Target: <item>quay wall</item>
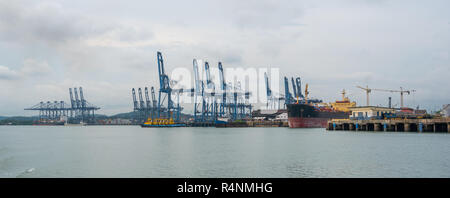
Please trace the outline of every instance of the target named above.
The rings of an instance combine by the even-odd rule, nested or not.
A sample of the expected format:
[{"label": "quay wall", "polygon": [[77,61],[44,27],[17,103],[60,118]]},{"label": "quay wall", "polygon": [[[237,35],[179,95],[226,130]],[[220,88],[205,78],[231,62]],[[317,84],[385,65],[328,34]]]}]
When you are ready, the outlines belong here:
[{"label": "quay wall", "polygon": [[375,120],[361,120],[339,119],[328,121],[327,130],[334,130],[357,131],[365,131],[404,132],[439,132],[450,133],[450,118],[435,118],[431,119],[397,119]]}]

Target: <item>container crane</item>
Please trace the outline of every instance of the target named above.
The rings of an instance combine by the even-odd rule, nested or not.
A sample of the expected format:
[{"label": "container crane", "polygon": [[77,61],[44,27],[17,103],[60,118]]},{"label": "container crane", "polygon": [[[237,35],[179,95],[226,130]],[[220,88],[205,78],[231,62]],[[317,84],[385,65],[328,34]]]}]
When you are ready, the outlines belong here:
[{"label": "container crane", "polygon": [[[175,121],[179,121],[181,108],[179,106],[179,102],[175,108],[174,103],[172,99],[172,93],[175,92],[180,93],[184,91],[182,90],[173,90],[170,86],[170,81],[169,77],[165,72],[164,67],[164,63],[162,55],[162,53],[158,51],[157,53],[157,57],[158,69],[160,86],[158,98],[158,104],[157,108],[158,114],[157,118],[161,118],[161,114],[163,111],[167,113],[167,118],[171,119],[173,118],[172,116],[174,112],[176,116],[176,117]],[[163,104],[165,99],[167,99],[167,103],[166,110],[162,107]]]},{"label": "container crane", "polygon": [[227,85],[225,81],[225,78],[222,63],[220,62],[218,62],[219,75],[220,81],[220,88],[222,91],[221,104],[220,102],[219,114],[220,116],[224,116],[225,115],[225,111],[227,107],[227,89]]},{"label": "container crane", "polygon": [[303,98],[303,95],[301,89],[301,79],[302,78],[298,77],[296,79],[296,84],[298,96],[301,98]]},{"label": "container crane", "polygon": [[293,97],[297,99],[297,103],[298,101],[298,97],[297,88],[293,77],[291,77],[293,90],[294,96]]},{"label": "container crane", "polygon": [[271,108],[273,105],[273,99],[272,92],[269,85],[269,81],[268,78],[267,73],[264,73],[266,88],[267,101],[266,108],[270,109],[269,108],[269,104]]},{"label": "container crane", "polygon": [[285,94],[285,104],[291,104],[293,100],[292,94],[290,93],[289,88],[289,81],[287,77],[284,77]]},{"label": "container crane", "polygon": [[206,77],[206,86],[209,90],[210,91],[208,99],[207,112],[207,116],[215,122],[217,109],[216,103],[215,92],[215,85],[211,77],[209,63],[205,61],[205,69],[204,69]]},{"label": "container crane", "polygon": [[[200,78],[199,73],[198,64],[196,59],[194,59],[193,62],[193,68],[195,80],[194,105],[194,120],[198,121],[197,120],[197,113],[199,113],[203,111],[203,110],[199,110],[199,104],[197,101],[198,97],[202,97],[201,98],[202,109],[203,109],[204,103],[203,92],[204,86],[203,88],[203,83]],[[203,113],[202,114],[203,116]]]},{"label": "container crane", "polygon": [[132,90],[133,104],[134,109],[136,112],[139,108],[138,109],[138,104],[136,96],[135,90],[133,87]]},{"label": "container crane", "polygon": [[[268,109],[280,109],[281,100],[285,100],[285,98],[281,94],[273,92],[272,91],[269,84],[270,84],[269,81],[267,73],[265,71],[264,75],[266,87],[267,102],[266,107]],[[277,95],[279,96],[274,96]]]}]

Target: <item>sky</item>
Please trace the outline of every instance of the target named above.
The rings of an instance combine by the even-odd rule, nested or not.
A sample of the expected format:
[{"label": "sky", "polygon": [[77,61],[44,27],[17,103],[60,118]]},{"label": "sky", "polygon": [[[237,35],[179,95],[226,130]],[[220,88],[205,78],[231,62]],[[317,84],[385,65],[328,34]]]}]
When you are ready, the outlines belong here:
[{"label": "sky", "polygon": [[[156,51],[162,51],[167,74],[182,67],[191,72],[193,58],[210,61],[211,67],[217,67],[217,62],[221,61],[225,68],[279,68],[279,89],[283,90],[282,77],[301,77],[304,84],[308,82],[310,95],[328,102],[341,98],[340,91],[345,88],[349,97],[360,105],[365,105],[366,97],[365,92],[355,86],[385,89],[414,89],[414,93],[405,96],[405,105],[435,111],[450,102],[450,88],[449,84],[450,64],[449,54],[450,48],[450,1],[442,0],[421,1],[417,0],[343,0],[337,1],[267,0],[157,1],[57,0],[38,1],[30,0],[0,0],[0,115],[6,116],[38,114],[23,110],[42,101],[69,101],[69,87],[83,87],[85,98],[91,103],[102,108],[97,113],[109,115],[132,111],[131,88],[159,86],[156,56]],[[370,94],[371,105],[386,106],[390,96],[396,106],[400,106],[400,94],[374,91]]]}]

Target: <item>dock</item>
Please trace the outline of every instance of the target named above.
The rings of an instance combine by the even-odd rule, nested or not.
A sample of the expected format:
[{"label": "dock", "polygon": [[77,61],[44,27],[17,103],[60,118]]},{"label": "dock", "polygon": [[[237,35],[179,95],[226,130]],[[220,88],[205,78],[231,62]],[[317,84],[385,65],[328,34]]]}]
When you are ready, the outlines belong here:
[{"label": "dock", "polygon": [[396,132],[437,132],[450,133],[450,118],[445,118],[419,119],[389,119],[381,120],[383,119],[369,120],[362,120],[340,119],[334,119],[328,122],[327,126],[327,130],[334,131],[340,130],[343,131],[373,131]]},{"label": "dock", "polygon": [[259,121],[252,121],[232,122],[223,123],[205,122],[192,122],[187,124],[187,126],[192,127],[216,127],[221,128],[242,127],[288,127],[288,122],[286,121],[274,121],[266,120],[262,121],[258,120]]}]

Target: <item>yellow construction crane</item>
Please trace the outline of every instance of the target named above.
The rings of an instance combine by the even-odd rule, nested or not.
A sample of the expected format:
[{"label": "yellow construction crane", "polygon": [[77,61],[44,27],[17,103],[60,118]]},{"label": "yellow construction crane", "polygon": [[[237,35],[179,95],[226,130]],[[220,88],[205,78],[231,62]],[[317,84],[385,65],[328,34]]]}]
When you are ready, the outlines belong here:
[{"label": "yellow construction crane", "polygon": [[407,93],[409,95],[411,93],[417,91],[415,90],[403,90],[402,86],[401,88],[400,86],[400,90],[396,90],[380,89],[368,88],[368,86],[366,86],[366,88],[359,86],[356,87],[362,89],[366,91],[367,105],[368,107],[369,105],[369,94],[372,90],[377,91],[381,91],[394,93],[395,92],[400,93],[401,107],[404,107],[404,101],[403,97],[404,93]]}]

